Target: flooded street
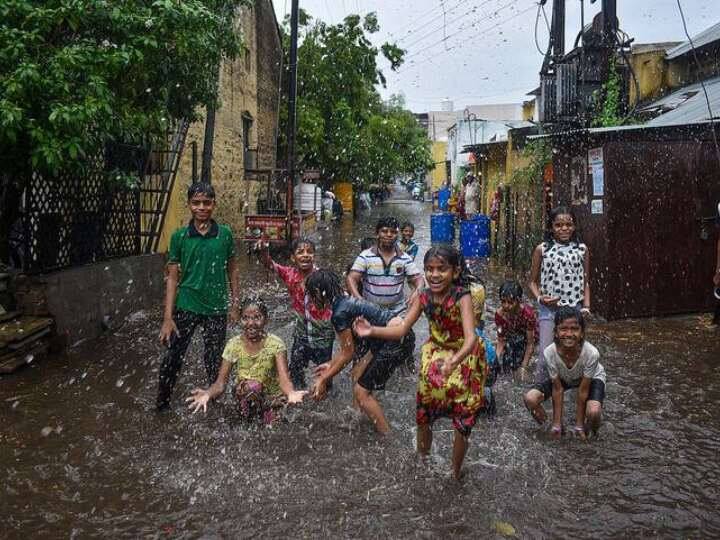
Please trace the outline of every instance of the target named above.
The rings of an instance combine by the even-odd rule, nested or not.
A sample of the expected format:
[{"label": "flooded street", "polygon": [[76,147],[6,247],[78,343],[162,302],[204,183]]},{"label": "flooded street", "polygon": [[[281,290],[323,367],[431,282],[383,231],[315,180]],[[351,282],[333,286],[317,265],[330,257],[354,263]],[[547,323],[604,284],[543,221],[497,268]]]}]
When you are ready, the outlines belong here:
[{"label": "flooded street", "polygon": [[[517,537],[667,538],[720,537],[720,472],[717,465],[720,448],[720,421],[716,410],[720,397],[720,331],[701,316],[591,324],[587,339],[599,348],[608,377],[605,418],[599,438],[586,445],[569,436],[556,443],[530,419],[521,402],[522,388],[504,379],[495,386],[499,414],[493,422],[480,419],[471,437],[464,481],[460,485],[450,479],[451,423],[437,422],[431,467],[419,463],[415,458],[414,375],[396,373],[380,398],[394,431],[389,437],[380,440],[368,422],[351,411],[349,377],[343,372],[326,402],[308,402],[289,411],[284,422],[270,429],[241,425],[229,393],[205,414],[191,415],[182,402],[192,389],[205,381],[197,333],[175,391],[172,412],[158,415],[153,411],[161,349],[157,339],[161,298],[147,298],[148,310],[134,314],[124,325],[102,339],[75,347],[66,358],[46,361],[0,379],[2,504],[2,538],[151,538],[342,537],[369,538],[502,537],[510,523]],[[322,230],[317,263],[342,271],[352,262],[363,236],[373,236],[376,216],[390,213],[415,223],[421,258],[429,243],[430,204],[402,200],[390,201],[353,222],[347,214],[341,223]],[[242,290],[263,288],[272,310],[269,330],[290,341],[290,317],[286,291],[253,260],[242,254]],[[491,321],[504,269],[491,266],[485,277],[490,292],[486,320]],[[565,423],[574,415],[574,393],[566,397]],[[418,349],[428,332],[424,319],[417,325]]]}]

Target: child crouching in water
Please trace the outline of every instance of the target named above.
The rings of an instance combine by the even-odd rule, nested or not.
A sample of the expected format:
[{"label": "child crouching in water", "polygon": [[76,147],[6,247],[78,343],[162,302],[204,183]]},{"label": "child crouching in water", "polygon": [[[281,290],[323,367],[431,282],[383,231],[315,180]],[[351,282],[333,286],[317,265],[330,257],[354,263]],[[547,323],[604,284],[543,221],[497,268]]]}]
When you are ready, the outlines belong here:
[{"label": "child crouching in water", "polygon": [[554,438],[559,438],[563,432],[562,422],[564,394],[565,390],[577,387],[576,410],[576,418],[573,433],[584,441],[590,432],[596,434],[601,422],[606,380],[605,370],[599,362],[599,351],[584,339],[585,331],[585,319],[574,307],[561,306],[555,314],[554,342],[545,349],[544,354],[550,379],[536,384],[524,396],[525,405],[539,424],[545,423],[546,415],[542,402],[552,397],[553,414],[551,433]]},{"label": "child crouching in water", "polygon": [[451,417],[455,431],[452,458],[453,473],[456,479],[460,479],[462,466],[468,445],[468,439],[478,413],[484,404],[484,384],[486,376],[485,352],[482,343],[475,334],[475,317],[466,277],[461,275],[463,266],[461,256],[456,249],[448,246],[431,247],[424,257],[424,267],[427,286],[409,308],[407,315],[400,325],[384,327],[372,326],[366,321],[359,321],[356,325],[356,332],[363,337],[398,340],[408,332],[424,311],[429,322],[430,336],[422,348],[422,357],[417,392],[417,450],[422,455],[429,454],[432,443],[432,425],[437,418]]},{"label": "child crouching in water", "polygon": [[528,367],[535,347],[537,320],[534,309],[529,305],[522,302],[523,292],[522,287],[515,281],[505,281],[501,286],[499,292],[501,307],[495,312],[495,322],[497,330],[497,353],[503,373],[519,373],[520,380],[525,381],[528,377]]},{"label": "child crouching in water", "polygon": [[261,300],[251,298],[243,301],[240,306],[240,323],[243,334],[232,338],[227,342],[222,356],[223,360],[216,381],[207,389],[194,388],[191,397],[186,399],[194,413],[201,409],[205,412],[209,401],[223,394],[232,370],[237,380],[235,394],[238,403],[241,417],[245,420],[261,419],[265,424],[271,424],[277,417],[278,411],[284,407],[285,403],[300,403],[307,392],[295,390],[290,380],[288,372],[286,347],[280,338],[272,334],[267,334],[265,327],[268,319],[268,309]]}]

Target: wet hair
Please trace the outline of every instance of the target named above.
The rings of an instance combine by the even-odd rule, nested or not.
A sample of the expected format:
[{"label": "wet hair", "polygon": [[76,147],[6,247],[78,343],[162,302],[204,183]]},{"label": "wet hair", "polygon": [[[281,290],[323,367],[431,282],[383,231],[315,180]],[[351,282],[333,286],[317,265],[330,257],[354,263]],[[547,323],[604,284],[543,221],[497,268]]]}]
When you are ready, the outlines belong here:
[{"label": "wet hair", "polygon": [[557,310],[555,314],[554,320],[555,328],[564,321],[571,319],[576,321],[579,325],[583,334],[585,333],[586,324],[585,320],[580,311],[573,307],[569,306],[560,306]]},{"label": "wet hair", "polygon": [[410,228],[413,232],[414,234],[415,228],[415,227],[413,223],[409,222],[405,222],[401,225],[400,229],[402,230],[406,228]]},{"label": "wet hair", "polygon": [[196,183],[192,183],[188,188],[187,193],[187,197],[188,201],[196,195],[201,194],[205,195],[211,199],[215,199],[216,197],[215,191],[211,184],[204,182],[198,182]]},{"label": "wet hair", "polygon": [[390,216],[384,216],[378,220],[376,224],[375,231],[377,234],[383,228],[399,229],[399,222],[396,217]]},{"label": "wet hair", "polygon": [[426,266],[431,259],[436,258],[444,260],[449,265],[460,270],[458,278],[454,280],[454,284],[464,287],[468,287],[472,283],[477,282],[482,283],[480,279],[473,275],[469,269],[464,258],[456,248],[446,245],[437,245],[431,247],[425,254],[422,265]]},{"label": "wet hair", "polygon": [[316,246],[313,241],[306,237],[300,237],[293,240],[290,246],[291,252],[294,254],[296,250],[300,247],[304,245],[309,246],[314,253],[316,250]]},{"label": "wet hair", "polygon": [[501,300],[506,299],[521,300],[523,295],[523,291],[521,285],[517,281],[511,280],[507,280],[499,287],[499,296]]},{"label": "wet hair", "polygon": [[267,306],[260,296],[249,295],[245,297],[240,301],[239,306],[239,311],[241,316],[248,307],[255,306],[261,313],[265,319],[268,319],[269,311]]},{"label": "wet hair", "polygon": [[315,305],[319,305],[327,303],[331,304],[338,298],[345,294],[341,277],[336,272],[326,269],[318,269],[310,274],[306,279],[305,286],[305,290]]},{"label": "wet hair", "polygon": [[561,215],[570,215],[575,226],[575,229],[569,241],[579,245],[580,240],[577,228],[577,220],[573,211],[568,206],[559,206],[554,208],[548,213],[546,225],[546,229],[544,235],[544,240],[546,244],[551,245],[555,242],[553,230],[553,224],[556,218]]}]

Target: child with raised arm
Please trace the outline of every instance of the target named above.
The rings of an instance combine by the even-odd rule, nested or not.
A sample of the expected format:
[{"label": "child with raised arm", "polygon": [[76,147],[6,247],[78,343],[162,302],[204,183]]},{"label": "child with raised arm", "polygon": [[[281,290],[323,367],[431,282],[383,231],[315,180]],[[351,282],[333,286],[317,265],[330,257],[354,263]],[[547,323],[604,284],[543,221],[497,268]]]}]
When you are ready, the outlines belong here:
[{"label": "child with raised arm", "polygon": [[[221,361],[221,351],[225,341],[227,324],[237,322],[238,316],[237,308],[239,273],[233,236],[229,227],[215,222],[212,217],[216,204],[214,187],[206,183],[195,183],[190,186],[187,193],[188,204],[192,217],[187,226],[177,229],[171,238],[168,255],[164,317],[159,337],[169,348],[160,366],[156,409],[161,412],[169,407],[174,386],[181,367],[185,353],[198,326],[203,327],[204,362],[209,385],[216,380]],[[232,299],[228,300],[228,280]]]},{"label": "child with raised arm", "polygon": [[305,280],[315,269],[315,244],[307,238],[298,238],[291,243],[291,259],[293,266],[280,265],[273,260],[269,252],[269,243],[262,238],[256,245],[256,250],[262,263],[274,272],[286,285],[291,301],[295,322],[289,366],[290,376],[294,386],[301,388],[305,388],[305,370],[311,360],[315,366],[327,362],[331,358],[334,339],[334,331],[330,322],[331,309],[318,309],[308,298],[305,291]]},{"label": "child with raised arm", "polygon": [[[331,321],[337,335],[340,347],[331,361],[316,368],[318,376],[313,387],[313,397],[317,400],[324,399],[329,384],[336,375],[353,359],[355,351],[355,339],[353,335],[353,324],[361,316],[377,326],[384,326],[394,318],[392,313],[362,299],[348,296],[343,288],[340,276],[329,270],[320,269],[309,276],[306,285],[307,292],[311,299],[320,310],[330,306],[332,313]],[[392,346],[392,343],[375,340],[368,340],[367,344],[370,356],[369,362],[361,364],[361,369],[353,372],[353,396],[355,401],[372,422],[379,433],[387,433],[390,429],[382,407],[373,394],[374,391],[383,390],[387,381],[395,370],[404,360],[397,355],[386,354],[385,349]]]},{"label": "child with raised arm", "polygon": [[300,403],[307,392],[295,390],[289,377],[285,344],[279,337],[267,333],[265,328],[268,320],[268,311],[266,306],[259,298],[248,298],[240,305],[240,322],[242,334],[229,340],[222,355],[223,359],[218,377],[210,387],[205,389],[197,388],[192,391],[192,395],[186,400],[194,413],[201,409],[205,412],[209,401],[222,395],[232,372],[236,381],[235,396],[237,400],[241,417],[248,421],[259,419],[267,425],[272,423],[286,403]]},{"label": "child with raised arm", "polygon": [[606,379],[605,371],[599,360],[599,351],[585,339],[585,320],[577,310],[570,306],[562,306],[555,312],[554,343],[545,348],[545,356],[549,379],[541,383],[537,383],[524,395],[524,403],[537,423],[543,424],[547,418],[542,402],[552,397],[553,415],[551,433],[554,438],[559,438],[563,432],[562,424],[564,393],[569,388],[577,388],[576,407],[576,418],[573,433],[584,441],[589,433],[596,433],[601,423]]},{"label": "child with raised arm", "polygon": [[430,336],[422,348],[422,357],[417,392],[417,451],[424,456],[430,452],[432,441],[432,425],[437,418],[446,417],[451,418],[455,431],[452,458],[453,473],[456,479],[460,478],[470,434],[478,413],[484,405],[484,384],[486,376],[485,354],[482,342],[475,333],[475,315],[466,277],[462,275],[462,257],[455,248],[447,246],[434,246],[425,254],[424,263],[426,287],[412,304],[401,324],[383,328],[366,321],[358,321],[355,328],[360,337],[395,340],[405,335],[424,312],[429,322]]}]

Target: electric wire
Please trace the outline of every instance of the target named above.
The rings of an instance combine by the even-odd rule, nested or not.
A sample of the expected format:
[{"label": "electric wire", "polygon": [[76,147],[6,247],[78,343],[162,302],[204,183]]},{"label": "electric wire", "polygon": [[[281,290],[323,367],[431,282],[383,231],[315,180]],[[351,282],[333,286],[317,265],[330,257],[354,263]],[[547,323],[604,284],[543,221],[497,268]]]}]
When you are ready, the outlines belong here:
[{"label": "electric wire", "polygon": [[688,30],[682,6],[680,0],[676,0],[682,21],[685,34],[688,39],[698,71],[698,78],[704,94],[708,110],[716,156],[719,166],[720,164],[720,149],[715,128],[714,116],[706,86],[701,78],[701,72],[702,68],[698,58],[695,46]]},{"label": "electric wire", "polygon": [[535,20],[534,31],[534,41],[536,48],[540,55],[544,56],[547,54],[541,50],[538,40],[538,25],[540,17],[540,13],[542,5],[538,3],[538,8]]},{"label": "electric wire", "polygon": [[[408,34],[409,35],[415,32],[420,28],[424,27],[431,22],[439,18],[438,16],[432,17],[428,23],[423,23],[423,25],[418,26],[414,28],[412,27],[420,21],[426,18],[427,15],[435,14],[437,12],[436,8],[432,8],[422,14],[415,17],[413,21],[409,24],[403,26],[395,33],[399,34],[403,32],[407,29],[412,29]],[[460,0],[447,10],[452,11],[466,0]],[[398,39],[401,40],[405,38],[405,36],[398,36]],[[390,34],[391,36],[395,37],[395,34]]]},{"label": "electric wire", "polygon": [[[493,26],[489,26],[477,32],[476,38],[449,47],[448,51],[455,49],[474,42],[481,33],[495,28],[496,29],[516,18],[534,9],[534,5],[517,13]],[[397,75],[409,71],[425,64],[433,59],[448,52],[444,50],[431,56],[427,57],[420,61],[416,62],[412,65],[398,71],[393,74]],[[422,51],[418,51],[412,54],[408,59],[417,55]],[[453,36],[452,33],[448,38]]]}]

